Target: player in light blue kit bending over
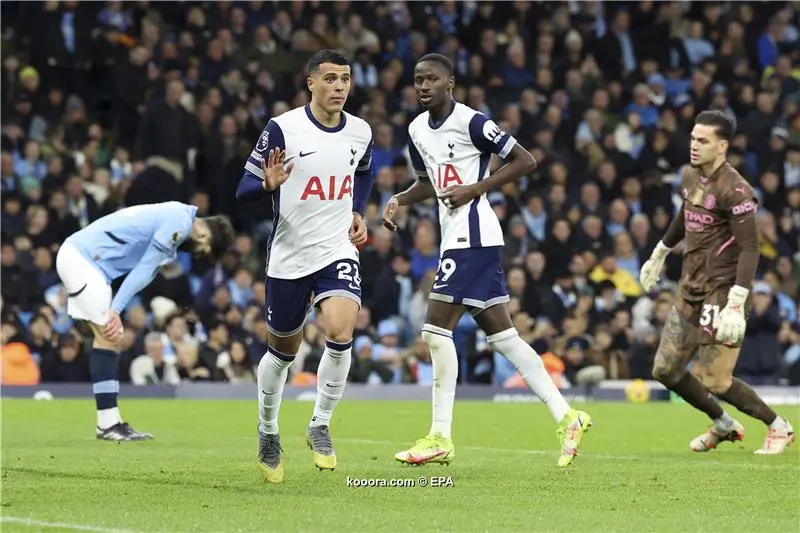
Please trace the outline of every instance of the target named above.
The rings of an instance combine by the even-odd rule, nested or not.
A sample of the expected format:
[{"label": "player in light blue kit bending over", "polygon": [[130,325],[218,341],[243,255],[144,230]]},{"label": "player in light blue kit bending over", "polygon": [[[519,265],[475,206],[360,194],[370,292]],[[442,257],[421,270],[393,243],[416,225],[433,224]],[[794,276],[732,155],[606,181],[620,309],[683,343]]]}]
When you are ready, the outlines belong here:
[{"label": "player in light blue kit bending over", "polygon": [[[176,260],[178,251],[187,251],[217,260],[233,244],[234,232],[229,220],[221,216],[196,218],[197,207],[176,202],[167,202],[126,208],[101,218],[67,238],[59,250],[56,261],[57,272],[68,296],[68,314],[74,319],[87,321],[95,337],[90,355],[90,370],[97,411],[96,437],[101,440],[124,441],[150,440],[152,435],[136,431],[121,418],[117,404],[119,388],[117,360],[123,330],[120,315],[131,299],[152,281],[159,267]],[[111,282],[124,274],[128,275],[112,300]]]}]

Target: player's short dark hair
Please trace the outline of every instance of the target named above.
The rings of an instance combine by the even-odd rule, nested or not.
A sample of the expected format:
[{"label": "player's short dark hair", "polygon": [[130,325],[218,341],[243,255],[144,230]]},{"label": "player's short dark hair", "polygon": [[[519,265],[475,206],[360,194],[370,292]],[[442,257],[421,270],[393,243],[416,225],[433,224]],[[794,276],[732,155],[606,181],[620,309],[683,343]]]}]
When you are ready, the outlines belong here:
[{"label": "player's short dark hair", "polygon": [[444,67],[447,71],[449,76],[453,76],[454,70],[452,63],[449,58],[442,54],[436,53],[429,53],[422,56],[417,62],[417,64],[424,62],[432,62],[437,63]]},{"label": "player's short dark hair", "polygon": [[695,125],[705,125],[714,127],[716,135],[722,139],[729,142],[732,140],[736,129],[734,119],[722,111],[716,110],[707,110],[698,114],[695,120]]},{"label": "player's short dark hair", "polygon": [[307,70],[308,74],[318,71],[321,65],[325,63],[329,63],[337,65],[348,66],[350,65],[348,58],[344,55],[332,49],[324,49],[317,52],[308,59],[307,66]]},{"label": "player's short dark hair", "polygon": [[210,244],[211,250],[210,255],[212,260],[219,260],[232,245],[235,239],[235,232],[229,219],[223,215],[216,215],[203,219],[209,229],[211,236],[211,240]]}]

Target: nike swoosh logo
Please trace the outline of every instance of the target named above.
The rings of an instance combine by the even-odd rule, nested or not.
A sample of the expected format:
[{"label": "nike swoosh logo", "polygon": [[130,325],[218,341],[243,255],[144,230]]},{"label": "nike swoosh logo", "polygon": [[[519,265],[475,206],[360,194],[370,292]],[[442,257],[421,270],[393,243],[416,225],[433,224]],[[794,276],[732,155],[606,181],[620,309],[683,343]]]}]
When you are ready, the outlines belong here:
[{"label": "nike swoosh logo", "polygon": [[75,292],[68,294],[68,297],[71,298],[76,297],[79,295],[87,288],[88,284],[85,284],[82,288]]},{"label": "nike swoosh logo", "polygon": [[413,463],[417,463],[425,461],[429,461],[441,457],[446,454],[446,450],[440,450],[436,452],[436,453],[426,457],[424,456],[420,456],[408,455],[407,460]]},{"label": "nike swoosh logo", "polygon": [[435,290],[441,289],[446,287],[450,284],[443,284],[441,285],[433,285],[432,289]]},{"label": "nike swoosh logo", "polygon": [[299,157],[302,158],[313,154],[317,152],[316,151],[305,153],[303,153],[302,150],[299,154]]}]

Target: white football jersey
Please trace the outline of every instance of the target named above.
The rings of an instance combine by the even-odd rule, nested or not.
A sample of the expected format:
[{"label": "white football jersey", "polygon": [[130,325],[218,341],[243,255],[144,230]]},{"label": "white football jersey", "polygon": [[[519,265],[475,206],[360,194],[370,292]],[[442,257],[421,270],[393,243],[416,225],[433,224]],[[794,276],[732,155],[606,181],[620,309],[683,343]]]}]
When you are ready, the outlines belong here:
[{"label": "white football jersey", "polygon": [[286,149],[285,166],[292,162],[294,166],[287,180],[272,195],[275,218],[273,230],[268,242],[267,276],[283,279],[297,279],[318,271],[340,259],[358,259],[358,251],[349,239],[348,233],[353,220],[353,196],[355,172],[368,170],[371,164],[372,142],[371,128],[364,120],[344,112],[342,122],[336,127],[328,128],[315,120],[308,105],[287,112],[270,120],[261,135],[245,166],[245,170],[263,180],[261,162],[272,148]]},{"label": "white football jersey", "polygon": [[[409,126],[409,152],[417,175],[430,180],[438,196],[449,186],[473,184],[486,178],[490,173],[489,165],[491,153],[506,158],[516,143],[514,138],[501,130],[491,119],[467,106],[454,101],[451,113],[438,124],[433,123],[427,111],[416,117]],[[454,210],[446,207],[439,201],[439,215],[442,237],[441,250],[503,246],[504,240],[500,224],[485,194],[466,205]]]}]

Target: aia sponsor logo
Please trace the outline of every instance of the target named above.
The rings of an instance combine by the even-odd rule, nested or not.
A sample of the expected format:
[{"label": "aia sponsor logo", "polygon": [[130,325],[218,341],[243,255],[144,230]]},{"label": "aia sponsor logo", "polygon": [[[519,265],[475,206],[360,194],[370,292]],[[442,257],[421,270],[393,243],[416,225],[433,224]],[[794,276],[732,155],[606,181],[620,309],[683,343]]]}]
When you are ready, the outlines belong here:
[{"label": "aia sponsor logo", "polygon": [[436,180],[438,189],[442,190],[452,185],[462,185],[463,182],[455,167],[450,163],[437,167],[437,171]]},{"label": "aia sponsor logo", "polygon": [[733,207],[731,210],[734,215],[741,215],[747,213],[752,212],[756,210],[756,204],[753,200],[749,200],[744,202]]},{"label": "aia sponsor logo", "polygon": [[342,179],[337,180],[337,176],[329,176],[327,183],[327,187],[323,187],[323,179],[317,176],[312,176],[309,180],[301,196],[302,201],[310,200],[311,196],[323,201],[341,200],[347,197],[352,197],[352,178],[349,174]]}]

